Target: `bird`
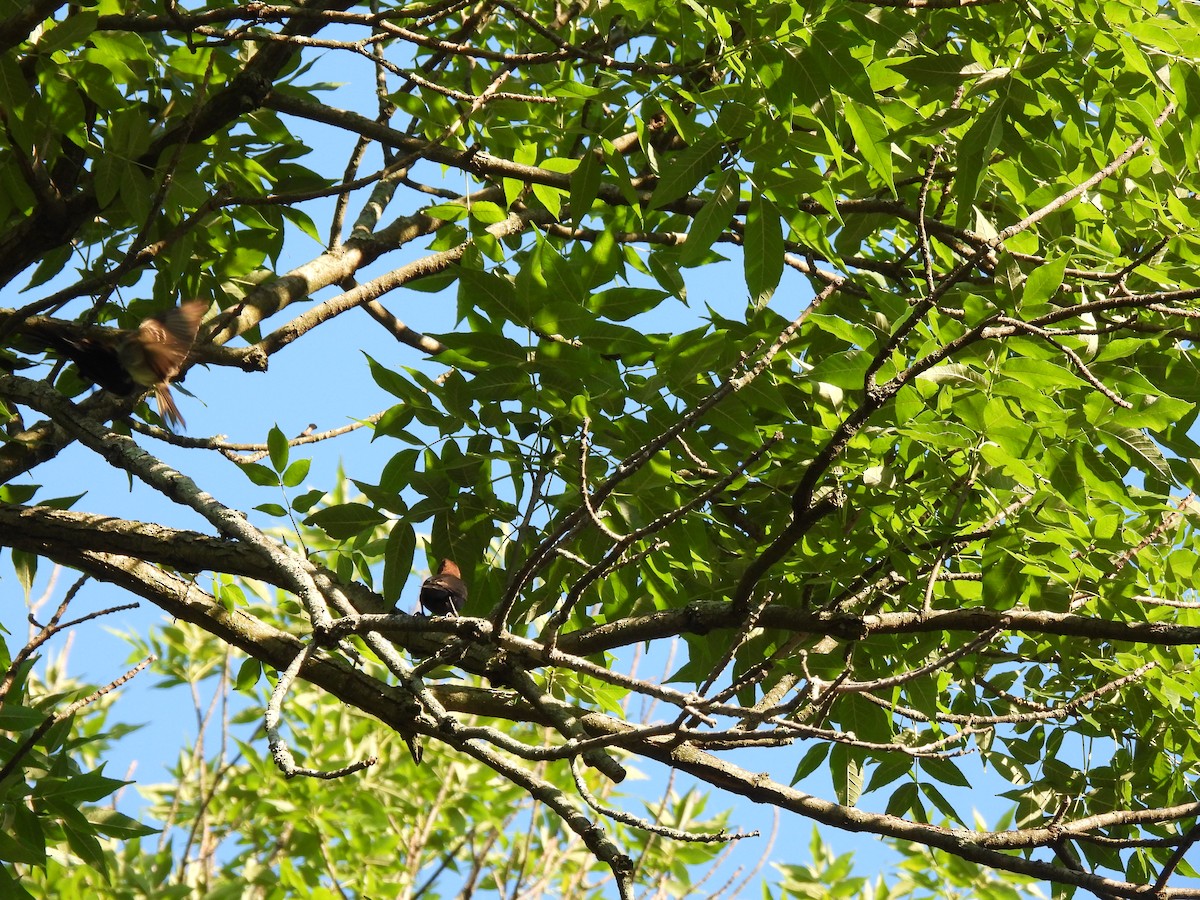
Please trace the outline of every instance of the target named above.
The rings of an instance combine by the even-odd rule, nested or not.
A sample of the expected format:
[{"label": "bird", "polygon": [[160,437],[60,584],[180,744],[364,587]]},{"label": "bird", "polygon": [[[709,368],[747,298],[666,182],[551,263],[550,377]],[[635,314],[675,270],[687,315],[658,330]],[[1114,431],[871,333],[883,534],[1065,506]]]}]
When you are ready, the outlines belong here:
[{"label": "bird", "polygon": [[461,610],[466,605],[468,590],[461,578],[461,572],[457,564],[449,559],[442,559],[436,574],[432,575],[422,583],[419,596],[421,606],[429,615],[446,616],[444,615],[458,616]]},{"label": "bird", "polygon": [[170,393],[169,384],[180,372],[192,348],[200,323],[209,304],[202,300],[190,300],[159,315],[146,318],[134,329],[93,329],[87,332],[70,330],[51,320],[34,321],[23,331],[40,338],[75,363],[81,377],[112,393],[128,396],[149,388],[154,388],[161,418],[170,426],[187,426]]}]

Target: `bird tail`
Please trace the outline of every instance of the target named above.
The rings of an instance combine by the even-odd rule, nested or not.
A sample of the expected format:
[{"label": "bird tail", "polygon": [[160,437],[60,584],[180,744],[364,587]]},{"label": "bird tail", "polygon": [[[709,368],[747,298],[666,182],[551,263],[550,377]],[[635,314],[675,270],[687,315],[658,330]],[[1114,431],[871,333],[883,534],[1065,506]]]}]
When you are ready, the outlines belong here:
[{"label": "bird tail", "polygon": [[155,386],[156,398],[160,417],[171,428],[178,427],[186,427],[186,422],[176,406],[167,383],[161,382]]}]

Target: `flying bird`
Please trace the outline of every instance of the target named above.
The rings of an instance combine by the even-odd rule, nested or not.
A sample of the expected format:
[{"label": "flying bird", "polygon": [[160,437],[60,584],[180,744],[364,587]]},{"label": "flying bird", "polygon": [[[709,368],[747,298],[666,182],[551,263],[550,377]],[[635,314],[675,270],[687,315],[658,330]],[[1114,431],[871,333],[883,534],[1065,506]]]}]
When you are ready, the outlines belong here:
[{"label": "flying bird", "polygon": [[461,578],[461,572],[457,564],[449,559],[442,559],[436,574],[432,575],[422,583],[419,596],[421,607],[430,615],[442,616],[446,615],[457,616],[466,603],[468,590]]},{"label": "flying bird", "polygon": [[44,340],[53,348],[72,360],[83,378],[112,393],[128,396],[149,388],[154,388],[160,415],[169,426],[186,424],[171,395],[169,385],[179,374],[190,352],[203,316],[209,305],[206,301],[193,300],[142,321],[136,329],[94,329],[83,331],[70,330],[49,320],[36,321],[23,330]]}]

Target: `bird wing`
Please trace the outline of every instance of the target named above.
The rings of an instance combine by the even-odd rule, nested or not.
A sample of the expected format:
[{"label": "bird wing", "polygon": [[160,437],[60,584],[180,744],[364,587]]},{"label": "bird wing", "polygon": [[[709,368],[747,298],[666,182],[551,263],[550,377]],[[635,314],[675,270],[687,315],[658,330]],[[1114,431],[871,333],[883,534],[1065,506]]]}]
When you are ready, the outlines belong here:
[{"label": "bird wing", "polygon": [[143,321],[138,328],[139,342],[145,354],[146,362],[159,381],[169,381],[178,374],[189,353],[204,313],[208,306],[205,301],[193,300],[165,312],[161,317],[152,317]]}]

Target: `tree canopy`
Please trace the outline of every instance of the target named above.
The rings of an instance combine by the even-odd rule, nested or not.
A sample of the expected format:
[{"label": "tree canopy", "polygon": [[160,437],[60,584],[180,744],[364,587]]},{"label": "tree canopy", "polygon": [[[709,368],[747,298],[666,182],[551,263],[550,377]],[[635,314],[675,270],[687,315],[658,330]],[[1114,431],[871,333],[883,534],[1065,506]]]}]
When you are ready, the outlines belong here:
[{"label": "tree canopy", "polygon": [[[634,844],[718,836],[614,806],[607,793],[639,762],[659,764],[797,818],[924,847],[960,862],[1099,896],[1198,896],[1185,855],[1200,834],[1197,758],[1196,442],[1200,131],[1200,17],[1190,4],[901,0],[886,3],[648,2],[209,3],[6,1],[0,19],[0,285],[4,285],[0,539],[27,584],[43,558],[117,585],[245,655],[235,681],[256,704],[279,775],[366,778],[365,766],[464,766],[491,789],[539,803],[631,897]],[[378,410],[353,422],[287,435],[267,407],[244,442],[169,430],[135,390],[91,391],[87,347],[127,367],[128,331],[192,298],[210,305],[183,374],[203,398],[206,365],[252,380],[283,356],[302,355],[316,380],[368,366]],[[207,531],[171,527],[28,482],[72,444],[206,521]],[[5,809],[23,809],[62,733],[26,709],[7,719]],[[304,751],[313,696],[367,716],[360,757]],[[470,596],[460,618],[413,615],[414,579],[444,557],[457,561]],[[345,458],[345,480],[312,483],[307,449],[364,428],[387,453],[382,464]],[[994,830],[972,819],[972,791],[995,786],[1012,817]],[[331,335],[342,318],[395,339],[386,358]],[[790,783],[741,766],[742,749],[770,748],[795,771]],[[455,302],[455,326],[435,335],[422,319]],[[212,456],[248,477],[201,477]],[[638,661],[672,654],[672,669],[653,676]],[[808,789],[818,769],[832,776],[828,796]],[[22,685],[29,660],[15,654],[10,682]],[[37,868],[27,846],[4,859]]]}]

